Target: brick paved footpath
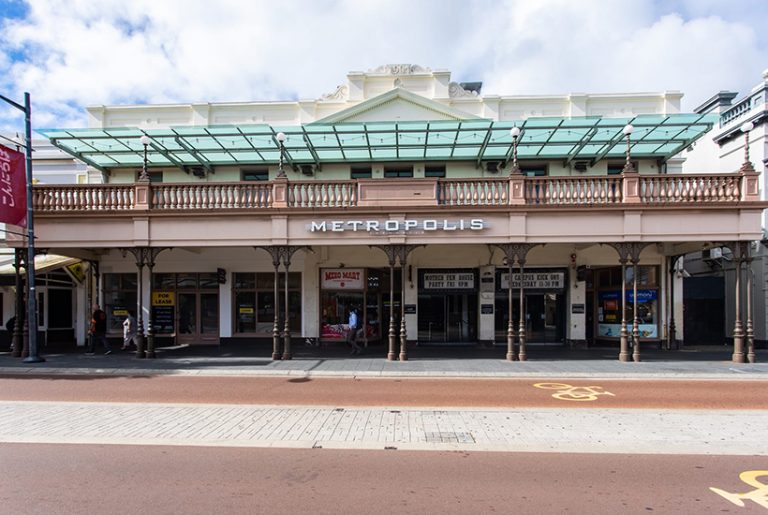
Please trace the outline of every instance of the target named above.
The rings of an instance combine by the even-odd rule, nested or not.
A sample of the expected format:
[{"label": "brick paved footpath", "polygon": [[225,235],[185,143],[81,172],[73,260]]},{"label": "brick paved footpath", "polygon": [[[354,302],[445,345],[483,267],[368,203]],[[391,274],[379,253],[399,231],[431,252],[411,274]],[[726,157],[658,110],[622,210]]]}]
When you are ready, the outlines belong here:
[{"label": "brick paved footpath", "polygon": [[757,410],[703,410],[531,409],[477,409],[289,407],[275,406],[0,401],[0,442],[119,444],[249,447],[396,449],[611,453],[768,455],[768,413]]}]

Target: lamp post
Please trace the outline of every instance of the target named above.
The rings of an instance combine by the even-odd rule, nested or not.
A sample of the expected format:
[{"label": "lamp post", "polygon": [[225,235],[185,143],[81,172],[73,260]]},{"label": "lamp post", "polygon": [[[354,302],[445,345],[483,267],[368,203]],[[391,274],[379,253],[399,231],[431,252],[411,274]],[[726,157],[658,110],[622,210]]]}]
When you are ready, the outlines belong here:
[{"label": "lamp post", "polygon": [[277,141],[279,145],[279,165],[277,178],[287,178],[285,173],[284,166],[284,143],[286,139],[286,135],[282,132],[279,132],[276,136]]},{"label": "lamp post", "polygon": [[31,118],[31,102],[29,92],[24,92],[24,104],[22,105],[0,94],[0,99],[24,113],[25,119],[25,160],[26,182],[27,216],[27,287],[28,291],[27,298],[27,303],[29,334],[29,355],[22,360],[26,363],[37,363],[46,361],[38,355],[37,340],[37,297],[35,285],[35,246],[32,188],[32,149]]},{"label": "lamp post", "polygon": [[745,138],[745,149],[744,156],[745,154],[744,162],[742,166],[742,170],[747,170],[745,169],[753,170],[753,166],[750,160],[749,151],[749,135],[750,131],[754,129],[754,124],[751,122],[747,122],[741,125],[741,130],[744,134]]},{"label": "lamp post", "polygon": [[517,127],[510,128],[510,134],[513,140],[513,159],[512,166],[510,170],[510,176],[515,175],[521,174],[521,170],[519,167],[517,159],[517,145],[518,139],[521,133],[521,129]]},{"label": "lamp post", "polygon": [[141,136],[140,141],[143,146],[143,166],[139,177],[138,182],[150,182],[150,178],[148,172],[148,159],[147,155],[148,147],[151,141],[149,137],[145,134]]},{"label": "lamp post", "polygon": [[626,161],[622,171],[622,173],[632,173],[636,172],[631,162],[630,141],[630,137],[634,129],[634,128],[631,124],[627,124],[623,129],[623,133],[626,138]]}]

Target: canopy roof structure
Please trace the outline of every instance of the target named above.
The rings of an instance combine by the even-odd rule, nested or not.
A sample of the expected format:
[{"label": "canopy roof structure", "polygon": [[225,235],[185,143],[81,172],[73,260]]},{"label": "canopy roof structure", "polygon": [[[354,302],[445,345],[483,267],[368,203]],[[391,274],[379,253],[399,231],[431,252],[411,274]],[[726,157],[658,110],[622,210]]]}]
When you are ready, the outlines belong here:
[{"label": "canopy roof structure", "polygon": [[622,130],[628,123],[634,126],[630,141],[633,158],[650,158],[666,161],[707,132],[717,120],[717,115],[675,114],[670,115],[643,115],[619,118],[587,117],[561,118],[530,118],[518,121],[473,120],[343,123],[317,123],[289,126],[252,125],[204,126],[183,126],[142,130],[137,128],[71,129],[46,129],[37,131],[50,139],[54,145],[84,162],[101,170],[142,166],[144,148],[139,139],[146,134],[151,140],[148,149],[148,166],[153,167],[203,167],[210,171],[216,166],[273,165],[279,162],[280,148],[276,137],[279,132],[286,134],[284,159],[290,165],[382,161],[390,162],[437,161],[510,161],[513,145],[510,129],[515,126],[521,129],[517,147],[519,160],[584,160],[594,163],[602,159],[624,157],[627,144]]}]

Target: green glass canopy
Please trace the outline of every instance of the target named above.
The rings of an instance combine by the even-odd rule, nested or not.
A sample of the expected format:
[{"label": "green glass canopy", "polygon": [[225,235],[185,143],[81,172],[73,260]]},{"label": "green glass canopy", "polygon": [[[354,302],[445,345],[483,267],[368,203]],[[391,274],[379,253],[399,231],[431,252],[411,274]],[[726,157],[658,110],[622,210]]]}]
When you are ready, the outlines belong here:
[{"label": "green glass canopy", "polygon": [[143,130],[136,128],[88,129],[44,129],[38,131],[60,149],[99,169],[142,166],[144,149],[139,138],[149,135],[148,162],[151,167],[202,167],[210,169],[216,166],[273,165],[279,162],[280,152],[276,135],[281,132],[286,135],[284,160],[290,165],[381,161],[390,162],[436,161],[509,161],[512,156],[511,128],[517,126],[522,130],[517,144],[519,160],[585,160],[593,163],[605,158],[617,158],[625,155],[627,143],[622,129],[629,123],[634,127],[630,140],[632,157],[668,160],[707,132],[717,119],[717,115],[675,114],[671,115],[643,115],[619,118],[588,117],[568,118],[531,118],[519,121],[501,121],[481,120],[342,123],[330,124],[317,123],[295,126],[245,125],[233,126],[183,126]]}]

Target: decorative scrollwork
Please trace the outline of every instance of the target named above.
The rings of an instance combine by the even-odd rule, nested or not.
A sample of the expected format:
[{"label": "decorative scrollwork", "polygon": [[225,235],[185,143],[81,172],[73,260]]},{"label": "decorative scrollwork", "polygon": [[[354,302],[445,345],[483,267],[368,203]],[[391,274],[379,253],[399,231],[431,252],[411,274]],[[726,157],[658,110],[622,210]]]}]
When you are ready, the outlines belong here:
[{"label": "decorative scrollwork", "polygon": [[463,88],[460,84],[452,81],[449,85],[449,98],[473,97],[477,97],[478,95],[476,91],[470,91]]},{"label": "decorative scrollwork", "polygon": [[334,92],[328,93],[321,96],[321,100],[346,100],[348,97],[348,85],[339,85]]},{"label": "decorative scrollwork", "polygon": [[376,73],[394,75],[410,75],[416,73],[421,73],[430,71],[432,69],[413,64],[385,64],[387,65],[382,65],[370,71],[372,73]]}]

